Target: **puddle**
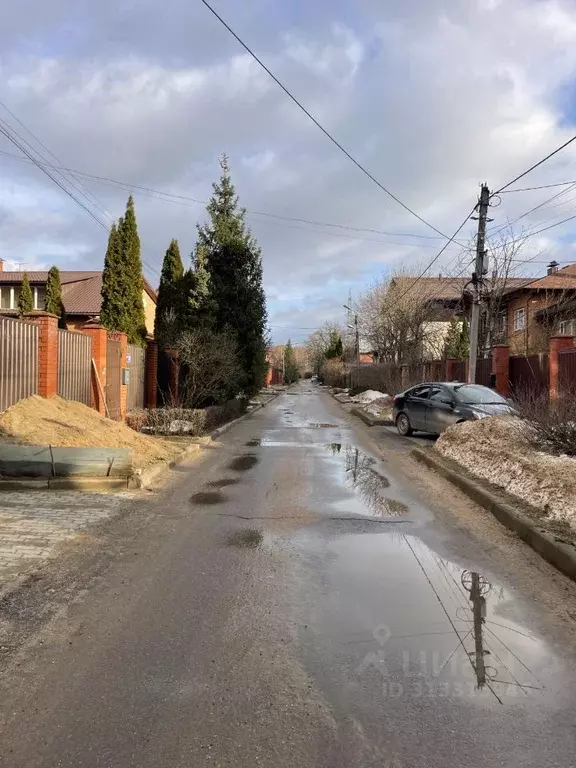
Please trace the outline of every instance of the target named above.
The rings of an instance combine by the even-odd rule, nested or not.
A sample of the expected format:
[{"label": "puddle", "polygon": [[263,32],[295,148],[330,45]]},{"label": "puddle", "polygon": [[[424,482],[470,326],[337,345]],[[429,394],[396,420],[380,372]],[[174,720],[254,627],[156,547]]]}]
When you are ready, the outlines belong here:
[{"label": "puddle", "polygon": [[246,471],[252,468],[257,464],[259,460],[257,456],[249,454],[245,454],[237,457],[230,462],[229,468],[236,471]]},{"label": "puddle", "polygon": [[362,514],[368,514],[380,517],[399,517],[409,514],[409,505],[397,498],[390,497],[386,493],[391,484],[388,478],[379,471],[377,461],[353,446],[340,443],[328,443],[324,447],[332,456],[340,474],[342,485],[353,491],[356,496],[360,506],[359,510],[353,509],[356,505],[348,500],[337,502],[337,506],[348,511],[358,511]]},{"label": "puddle", "polygon": [[205,491],[194,494],[190,497],[190,501],[195,504],[203,504],[207,505],[224,503],[227,499],[225,495],[218,491]]},{"label": "puddle", "polygon": [[246,442],[245,445],[249,447],[257,447],[261,445],[261,439],[259,438],[255,438],[257,439],[252,439]]},{"label": "puddle", "polygon": [[263,543],[263,533],[258,529],[247,528],[236,532],[230,535],[227,539],[227,545],[240,548],[257,548]]},{"label": "puddle", "polygon": [[[513,618],[516,614],[514,596],[477,571],[465,569],[434,551],[418,538],[407,534],[385,536],[369,534],[361,537],[346,535],[333,542],[335,591],[338,595],[342,583],[352,596],[360,592],[365,600],[364,615],[382,619],[358,625],[356,612],[340,605],[337,613],[327,618],[332,640],[337,639],[353,658],[353,667],[362,679],[381,678],[385,695],[414,697],[418,699],[440,697],[516,704],[552,686],[551,676],[562,678],[558,664],[546,644]],[[379,583],[379,590],[365,590],[365,583]]]},{"label": "puddle", "polygon": [[238,479],[234,478],[225,478],[221,479],[215,480],[208,483],[209,486],[215,488],[221,488],[233,485],[239,483]]},{"label": "puddle", "polygon": [[327,423],[317,423],[313,422],[308,424],[308,428],[337,428],[338,425]]}]

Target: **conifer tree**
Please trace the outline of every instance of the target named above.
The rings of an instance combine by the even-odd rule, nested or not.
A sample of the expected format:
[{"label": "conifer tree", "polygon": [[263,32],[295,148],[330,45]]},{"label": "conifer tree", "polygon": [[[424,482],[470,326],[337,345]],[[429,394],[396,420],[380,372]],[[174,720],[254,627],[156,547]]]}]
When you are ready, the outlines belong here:
[{"label": "conifer tree", "polygon": [[18,301],[18,309],[20,317],[21,317],[28,313],[33,311],[34,303],[33,295],[29,280],[27,273],[24,272],[20,294]]}]

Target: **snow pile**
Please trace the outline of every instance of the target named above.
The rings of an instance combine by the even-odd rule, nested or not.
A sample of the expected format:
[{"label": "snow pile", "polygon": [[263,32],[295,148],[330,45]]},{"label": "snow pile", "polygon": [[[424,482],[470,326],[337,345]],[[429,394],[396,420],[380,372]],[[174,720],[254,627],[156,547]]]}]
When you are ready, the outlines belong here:
[{"label": "snow pile", "polygon": [[351,402],[358,404],[364,404],[366,405],[375,401],[384,399],[391,404],[392,398],[388,395],[378,391],[372,390],[368,390],[364,392],[351,398]]},{"label": "snow pile", "polygon": [[515,417],[495,417],[476,421],[469,421],[452,426],[441,435],[436,444],[436,449],[443,455],[458,462],[473,474],[500,487],[542,511],[546,519],[563,522],[576,529],[576,459],[565,456],[555,456],[535,451],[527,441],[523,422]]}]

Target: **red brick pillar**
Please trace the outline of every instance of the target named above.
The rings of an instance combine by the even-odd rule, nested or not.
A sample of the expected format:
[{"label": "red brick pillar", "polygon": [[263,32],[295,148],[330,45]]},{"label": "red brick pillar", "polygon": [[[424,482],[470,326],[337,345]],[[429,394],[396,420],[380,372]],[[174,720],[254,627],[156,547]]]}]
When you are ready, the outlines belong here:
[{"label": "red brick pillar", "polygon": [[491,373],[495,375],[496,379],[495,388],[498,393],[504,397],[508,397],[510,393],[509,355],[509,347],[506,345],[494,345],[492,349]]},{"label": "red brick pillar", "polygon": [[145,407],[149,409],[157,407],[158,401],[158,380],[157,376],[158,370],[158,345],[155,340],[151,339],[147,341],[145,369]]},{"label": "red brick pillar", "polygon": [[26,315],[27,319],[35,323],[38,327],[39,346],[38,351],[38,394],[44,397],[49,397],[58,393],[58,316],[53,314],[41,311],[35,311]]},{"label": "red brick pillar", "polygon": [[574,336],[552,336],[549,342],[549,394],[551,402],[557,400],[559,395],[559,352],[565,349],[574,348]]},{"label": "red brick pillar", "polygon": [[127,367],[127,348],[128,344],[127,335],[123,332],[118,332],[117,334],[121,349],[121,375],[120,398],[120,419],[124,421],[127,411],[127,393],[128,385],[123,383],[124,379],[123,373],[123,369]]},{"label": "red brick pillar", "polygon": [[268,364],[265,380],[265,386],[268,387],[271,385],[272,381],[272,367]]},{"label": "red brick pillar", "polygon": [[[91,406],[102,415],[106,416],[105,398],[107,354],[107,329],[97,323],[86,323],[82,329],[82,333],[91,337],[92,349],[91,353],[93,363],[91,373]],[[98,378],[97,380],[94,366],[96,370]]]},{"label": "red brick pillar", "polygon": [[454,367],[457,362],[457,358],[453,357],[449,357],[446,359],[445,380],[449,382],[454,380]]}]

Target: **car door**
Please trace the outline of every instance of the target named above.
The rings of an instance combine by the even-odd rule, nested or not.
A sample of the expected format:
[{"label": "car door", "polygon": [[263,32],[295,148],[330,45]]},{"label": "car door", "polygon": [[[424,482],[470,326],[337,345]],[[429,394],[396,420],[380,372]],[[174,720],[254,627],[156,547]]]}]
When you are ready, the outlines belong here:
[{"label": "car door", "polygon": [[426,431],[437,434],[441,434],[447,428],[458,421],[462,417],[457,413],[455,397],[452,392],[446,387],[439,385],[435,385],[431,389],[428,399],[426,411]]},{"label": "car door", "polygon": [[430,385],[421,385],[409,391],[406,396],[406,403],[405,407],[409,417],[411,425],[414,430],[426,430],[426,411],[429,393],[431,388]]}]

